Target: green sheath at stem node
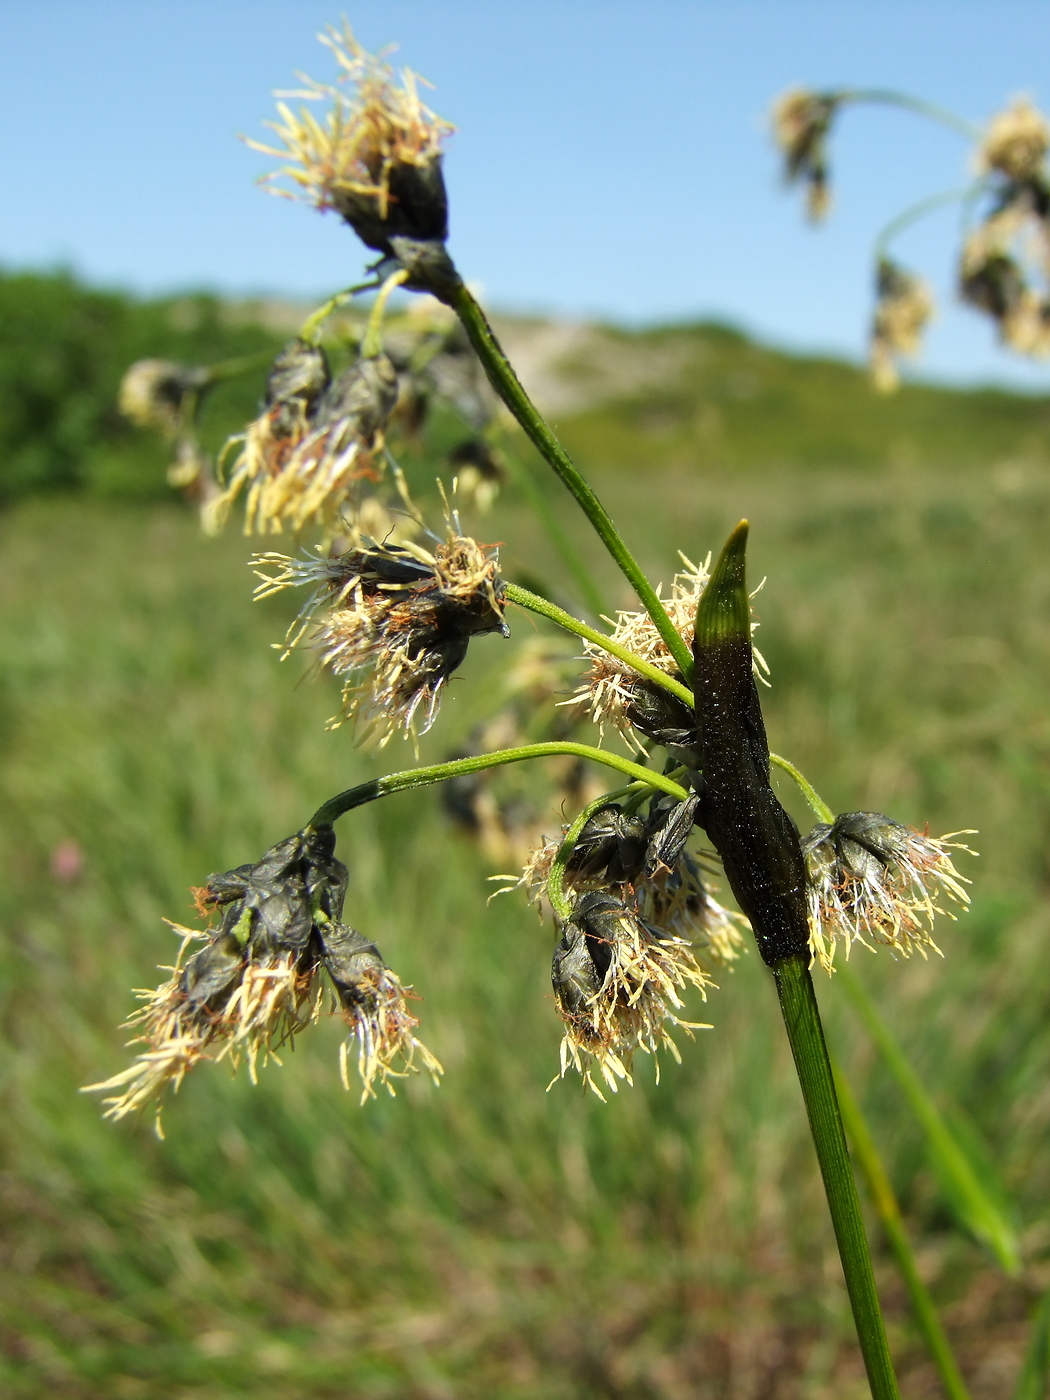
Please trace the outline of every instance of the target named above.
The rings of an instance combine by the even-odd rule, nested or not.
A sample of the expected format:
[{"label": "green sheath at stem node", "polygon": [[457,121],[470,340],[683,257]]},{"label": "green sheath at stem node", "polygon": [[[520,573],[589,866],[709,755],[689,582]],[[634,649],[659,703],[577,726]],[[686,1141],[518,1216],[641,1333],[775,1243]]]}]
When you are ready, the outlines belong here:
[{"label": "green sheath at stem node", "polygon": [[754,675],[745,562],[748,524],[742,521],[725,545],[698,608],[694,641],[696,706],[703,778],[700,820],[717,851],[738,903],[750,920],[761,955],[772,970],[816,1150],[869,1382],[875,1400],[899,1400],[819,1013],[809,971],[809,931],[806,871],[798,835],[768,781],[770,758]]}]

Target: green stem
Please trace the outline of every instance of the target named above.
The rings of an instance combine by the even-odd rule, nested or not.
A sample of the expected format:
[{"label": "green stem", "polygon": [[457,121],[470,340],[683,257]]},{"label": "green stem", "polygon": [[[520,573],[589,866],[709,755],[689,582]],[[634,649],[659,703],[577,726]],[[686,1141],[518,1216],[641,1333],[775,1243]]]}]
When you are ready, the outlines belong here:
[{"label": "green stem", "polygon": [[691,708],[695,705],[692,691],[664,671],[631,652],[604,634],[577,619],[556,605],[517,585],[506,584],[506,599],[532,612],[545,617],[564,629],[587,640],[623,662],[640,675],[669,691]]},{"label": "green stem", "polygon": [[872,1265],[847,1147],[827,1049],[806,956],[796,953],[772,965],[783,1017],[805,1103],[813,1141],[815,1146],[873,1400],[900,1400],[874,1280]]},{"label": "green stem", "polygon": [[1026,1355],[1011,1400],[1045,1400],[1050,1372],[1050,1291],[1043,1297],[1033,1321]]},{"label": "green stem", "polygon": [[928,197],[910,206],[887,223],[877,236],[873,248],[873,256],[877,265],[885,256],[889,243],[906,228],[938,209],[954,203],[962,202],[980,190],[983,182],[976,182],[964,187],[957,188]]},{"label": "green stem", "polygon": [[380,355],[382,348],[382,332],[387,303],[394,290],[408,280],[409,274],[405,269],[399,269],[384,281],[372,305],[361,347],[361,359],[374,359]]},{"label": "green stem", "polygon": [[835,821],[835,815],[798,768],[784,758],[774,753],[769,753],[770,764],[778,767],[790,775],[797,785],[811,808],[821,821],[831,824]]},{"label": "green stem", "polygon": [[528,463],[513,461],[507,453],[508,464],[513,481],[521,488],[530,507],[543,527],[555,549],[570,573],[588,610],[596,616],[601,616],[603,608],[603,598],[581,558],[571,538],[553,512]]},{"label": "green stem", "polygon": [[970,1400],[969,1391],[961,1375],[930,1295],[920,1275],[894,1191],[869,1129],[850,1085],[839,1067],[834,1066],[834,1078],[842,1116],[855,1159],[863,1176],[909,1295],[918,1326],[939,1374],[946,1395],[952,1400]]},{"label": "green stem", "polygon": [[626,577],[666,643],[684,678],[692,677],[692,658],[686,644],[677,631],[655,591],[622,539],[603,505],[575,466],[529,398],[506,357],[483,311],[465,285],[461,284],[454,293],[451,303],[459,316],[491,383],[543,457],[551,466],[581,507],[614,560]]},{"label": "green stem", "polygon": [[842,89],[829,94],[841,102],[866,103],[894,106],[928,118],[948,127],[970,140],[978,140],[984,135],[981,127],[942,107],[897,91],[882,89]]},{"label": "green stem", "polygon": [[271,363],[273,359],[273,351],[268,350],[252,354],[229,359],[207,367],[208,378],[204,387],[208,387],[245,373]]},{"label": "green stem", "polygon": [[324,323],[342,304],[361,292],[380,289],[381,283],[374,280],[344,289],[336,293],[312,313],[303,323],[299,332],[299,338],[311,344],[316,344],[320,337],[320,332]]},{"label": "green stem", "polygon": [[566,755],[594,761],[623,773],[635,781],[643,782],[682,801],[688,796],[687,790],[668,778],[607,750],[569,741],[553,741],[520,746],[404,771],[367,782],[337,795],[322,805],[312,816],[308,825],[313,828],[328,826],[349,810],[405,789],[437,783],[452,778],[507,764],[539,758]]}]

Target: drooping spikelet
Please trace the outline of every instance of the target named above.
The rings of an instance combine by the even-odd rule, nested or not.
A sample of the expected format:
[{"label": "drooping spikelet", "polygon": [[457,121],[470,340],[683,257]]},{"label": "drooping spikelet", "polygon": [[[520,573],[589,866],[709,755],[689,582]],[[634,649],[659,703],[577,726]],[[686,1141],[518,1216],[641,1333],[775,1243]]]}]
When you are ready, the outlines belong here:
[{"label": "drooping spikelet", "polygon": [[935,901],[943,897],[964,906],[969,903],[965,878],[955,869],[950,851],[972,852],[952,837],[972,833],[960,832],[936,839],[904,826],[879,813],[843,813],[831,824],[819,823],[802,844],[809,878],[810,944],[813,957],[831,972],[837,945],[843,944],[847,955],[854,942],[883,944],[902,956],[939,950],[931,937],[932,923],[937,912],[955,916]]},{"label": "drooping spikelet", "polygon": [[803,182],[806,188],[807,208],[810,219],[816,223],[825,217],[830,207],[830,195],[828,179],[827,140],[829,129],[840,102],[834,94],[822,94],[803,89],[791,89],[776,101],[772,111],[772,127],[774,139],[784,158],[786,179],[790,183]]},{"label": "drooping spikelet", "polygon": [[[584,656],[591,666],[568,704],[585,708],[594,722],[603,730],[607,723],[615,727],[633,747],[640,751],[644,748],[636,732],[639,727],[635,711],[644,708],[647,700],[658,688],[646,681],[627,664],[595,644],[584,640]],[[677,664],[648,613],[620,610],[615,620],[605,619],[611,627],[611,640],[650,664],[679,679]],[[707,561],[697,567],[683,557],[686,569],[675,576],[670,598],[661,599],[675,627],[687,645],[691,644],[697,604],[708,579]],[[685,706],[686,714],[678,716],[686,727],[691,723]],[[675,697],[668,696],[667,701],[674,705]]]},{"label": "drooping spikelet", "polygon": [[245,533],[279,533],[287,527],[297,534],[309,526],[320,526],[329,538],[340,528],[340,518],[357,483],[381,475],[385,427],[397,398],[397,374],[385,354],[359,359],[332,382],[324,349],[297,339],[285,347],[271,368],[263,413],[234,442],[242,443],[226,489],[213,510],[214,526],[220,528],[239,493],[245,492]]},{"label": "drooping spikelet", "polygon": [[873,319],[870,344],[870,366],[876,388],[883,393],[893,392],[899,385],[898,360],[903,357],[913,357],[918,353],[923,332],[933,313],[933,296],[927,284],[888,259],[881,259],[877,273],[877,300]]},{"label": "drooping spikelet", "polygon": [[[584,708],[600,729],[612,724],[632,747],[643,753],[643,737],[677,751],[686,752],[695,745],[695,723],[691,709],[672,694],[640,676],[631,666],[590,641],[584,640],[584,656],[591,665],[571,699],[563,703]],[[610,639],[677,680],[681,680],[675,660],[647,612],[619,611],[615,620],[605,619],[612,629]],[[675,577],[669,598],[661,599],[673,624],[689,648],[692,644],[697,606],[707,582],[709,560],[696,566],[682,555],[686,568]],[[756,670],[760,677],[768,668],[758,649],[754,650]]]},{"label": "drooping spikelet", "polygon": [[408,734],[425,733],[435,719],[442,688],[465,658],[471,637],[493,631],[509,636],[503,613],[504,586],[499,575],[497,553],[460,534],[452,533],[431,554],[421,549],[366,543],[332,560],[296,560],[280,555],[258,555],[253,562],[277,570],[276,574],[256,570],[263,582],[256,594],[261,598],[288,586],[315,584],[315,591],[289,636],[289,651],[306,636],[323,664],[345,679],[341,719],[354,718],[384,746],[399,728]]},{"label": "drooping spikelet", "polygon": [[561,1049],[561,1077],[573,1066],[600,1097],[599,1079],[615,1092],[618,1080],[630,1080],[632,1057],[638,1048],[654,1055],[663,1047],[679,1058],[670,1031],[678,1025],[690,1033],[697,1025],[682,1019],[682,989],[692,985],[706,998],[713,968],[730,966],[742,953],[747,920],[726,910],[713,898],[698,863],[685,849],[693,824],[698,800],[694,795],[679,803],[663,797],[651,800],[648,815],[627,811],[616,801],[596,806],[576,836],[559,877],[562,897],[548,886],[562,842],[548,842],[532,853],[522,875],[509,886],[524,888],[535,903],[549,893],[553,904],[568,893],[574,900],[569,918],[560,920],[561,936],[553,955],[552,978],[558,1010],[566,1028]]},{"label": "drooping spikelet", "polygon": [[304,89],[282,95],[328,106],[320,119],[305,105],[295,112],[284,102],[278,104],[279,122],[270,124],[281,144],[275,147],[249,141],[255,149],[290,162],[266,178],[271,191],[284,197],[302,199],[320,210],[337,210],[369,247],[390,254],[396,251],[390,240],[400,237],[423,241],[447,238],[447,202],[441,167],[441,142],[455,129],[427,108],[419,98],[417,75],[405,68],[398,83],[391,68],[378,57],[366,53],[346,24],[341,32],[331,28],[319,37],[335,58],[344,88],[304,79]]},{"label": "drooping spikelet", "polygon": [[414,1033],[419,1021],[408,1010],[406,996],[411,992],[387,966],[373,943],[351,928],[332,923],[325,931],[323,963],[336,991],[339,1007],[351,1033],[340,1051],[340,1069],[344,1085],[349,1090],[349,1060],[355,1053],[362,1086],[361,1103],[374,1096],[376,1079],[393,1095],[393,1081],[423,1067],[436,1082],[443,1071],[441,1065]]},{"label": "drooping spikelet", "polygon": [[201,392],[209,383],[209,371],[204,368],[161,359],[145,359],[133,363],[124,374],[119,390],[118,405],[125,417],[139,426],[158,429],[167,437],[174,438],[191,423],[197,400]]},{"label": "drooping spikelet", "polygon": [[[747,919],[722,907],[713,896],[710,876],[706,877],[699,862],[685,849],[692,828],[697,799],[691,798],[678,805],[668,798],[651,801],[649,815],[626,814],[619,803],[609,802],[597,808],[584,825],[567,860],[563,878],[566,888],[576,893],[603,891],[613,895],[659,933],[687,941],[707,970],[734,963],[744,948]],[[561,841],[548,841],[531,852],[520,877],[502,877],[510,882],[507,888],[524,888],[531,902],[540,902],[546,894],[548,882]]]},{"label": "drooping spikelet", "polygon": [[[202,913],[218,916],[218,925],[202,933],[172,925],[184,940],[171,977],[155,990],[139,993],[146,1005],[126,1024],[136,1032],[130,1044],[144,1046],[128,1069],[86,1090],[106,1093],[105,1116],[116,1121],[153,1103],[159,1136],[162,1100],[168,1088],[177,1092],[188,1070],[202,1059],[227,1062],[235,1070],[245,1063],[253,1083],[260,1065],[279,1058],[278,1051],[323,1013],[323,972],[328,973],[336,1000],[361,1050],[359,1061],[366,1098],[378,1076],[384,1083],[422,1065],[435,1077],[441,1066],[412,1033],[418,1022],[407,1010],[405,990],[371,944],[339,922],[348,874],[335,856],[332,829],[308,829],[270,849],[257,863],[212,876],[197,896]],[[186,959],[186,949],[195,941],[204,945]]]},{"label": "drooping spikelet", "polygon": [[631,1060],[638,1049],[653,1055],[659,1072],[658,1051],[665,1048],[677,1059],[681,1058],[669,1030],[675,1026],[688,1032],[708,1027],[683,1019],[682,990],[692,985],[705,997],[710,982],[685,940],[662,935],[611,894],[597,891],[579,896],[553,955],[552,980],[557,1007],[565,1028],[560,1051],[562,1078],[572,1066],[599,1097],[605,1097],[593,1071],[615,1093],[621,1080],[631,1083]]},{"label": "drooping spikelet", "polygon": [[1050,126],[1044,116],[1026,96],[1014,98],[1010,106],[992,118],[978,148],[978,168],[984,172],[997,172],[1014,181],[1026,182],[1045,174],[1045,163],[1050,144]]},{"label": "drooping spikelet", "polygon": [[959,280],[962,299],[987,315],[996,323],[1001,341],[1018,353],[1040,358],[1050,354],[1050,304],[1030,283],[1022,262],[1026,232],[1030,233],[1045,255],[1050,255],[1050,235],[1041,220],[1035,220],[1024,196],[1019,203],[1009,205],[995,213],[968,234],[963,246]]}]

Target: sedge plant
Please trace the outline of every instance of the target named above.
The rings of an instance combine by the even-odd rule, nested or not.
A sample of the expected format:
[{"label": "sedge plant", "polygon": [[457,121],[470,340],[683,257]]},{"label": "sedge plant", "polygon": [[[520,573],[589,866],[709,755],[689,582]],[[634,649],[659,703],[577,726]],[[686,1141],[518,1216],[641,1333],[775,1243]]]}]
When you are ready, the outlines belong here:
[{"label": "sedge plant", "polygon": [[[217,531],[242,507],[247,534],[315,541],[316,549],[254,555],[260,596],[302,587],[306,601],[286,640],[286,654],[306,651],[343,683],[337,726],[348,722],[380,755],[436,725],[446,684],[481,638],[505,636],[523,613],[582,644],[584,666],[573,681],[541,646],[513,709],[466,753],[437,763],[399,768],[324,800],[299,830],[238,867],[208,876],[196,894],[203,930],[181,928],[182,954],[133,1019],[135,1062],[95,1086],[112,1120],[160,1106],[202,1060],[225,1061],[253,1076],[323,1015],[340,1015],[347,1026],[340,1069],[347,1087],[356,1068],[362,1100],[418,1071],[439,1079],[443,1069],[421,1038],[415,998],[367,935],[348,922],[349,873],[336,854],[336,822],[364,820],[360,809],[418,786],[445,784],[454,808],[476,814],[484,775],[512,764],[551,765],[565,821],[559,838],[538,841],[509,883],[548,910],[555,926],[550,976],[563,1039],[551,1086],[575,1075],[600,1098],[631,1085],[641,1063],[679,1058],[704,1004],[751,939],[770,972],[799,1080],[872,1394],[882,1400],[898,1394],[811,970],[831,971],[855,944],[886,947],[901,957],[934,949],[931,926],[945,904],[967,905],[966,879],[953,862],[966,848],[954,835],[936,839],[876,812],[831,813],[794,763],[769,752],[759,695],[766,667],[754,645],[745,520],[724,543],[692,541],[669,591],[650,581],[606,509],[532,402],[449,252],[443,146],[451,128],[421,101],[419,79],[366,53],[347,27],[322,36],[339,72],[334,85],[305,80],[299,107],[281,104],[266,150],[281,162],[270,188],[340,217],[377,256],[366,279],[321,305],[270,366],[261,412],[228,447],[198,495],[206,528]],[[503,576],[498,551],[463,531],[464,500],[481,509],[510,471],[526,484],[533,467],[511,469],[499,435],[506,419],[517,423],[618,567],[636,603],[603,620],[601,597],[582,563],[577,534],[558,525],[552,539],[591,618]],[[434,399],[451,403],[470,433],[450,454],[457,481],[440,522],[419,505],[393,447],[415,433]],[[138,367],[138,415],[188,435],[204,371],[154,376],[167,397],[151,406],[148,375]],[[802,837],[771,786],[773,766],[793,779],[819,819]],[[347,313],[361,290],[376,293],[366,318]],[[720,872],[739,908],[717,899]]]}]

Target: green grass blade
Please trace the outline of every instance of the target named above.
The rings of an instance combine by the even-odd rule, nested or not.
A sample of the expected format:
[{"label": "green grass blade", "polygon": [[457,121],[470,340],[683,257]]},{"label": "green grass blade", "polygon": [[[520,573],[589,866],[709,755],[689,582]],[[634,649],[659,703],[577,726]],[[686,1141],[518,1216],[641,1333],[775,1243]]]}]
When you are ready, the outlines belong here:
[{"label": "green grass blade", "polygon": [[996,1177],[989,1161],[969,1150],[968,1134],[960,1133],[938,1109],[877,1012],[867,992],[848,966],[842,966],[837,977],[849,996],[923,1130],[931,1160],[951,1208],[962,1225],[989,1250],[1007,1273],[1017,1275],[1021,1266],[1019,1242],[1010,1214],[1007,1194]]},{"label": "green grass blade", "polygon": [[850,1084],[838,1066],[833,1065],[836,1091],[853,1158],[859,1167],[906,1286],[918,1327],[925,1341],[949,1400],[970,1400],[970,1394],[960,1373],[948,1340],[943,1330],[932,1299],[920,1275],[892,1185]]},{"label": "green grass blade", "polygon": [[1050,1290],[1043,1297],[1032,1326],[1032,1331],[1021,1372],[1011,1400],[1045,1400],[1050,1380]]}]

